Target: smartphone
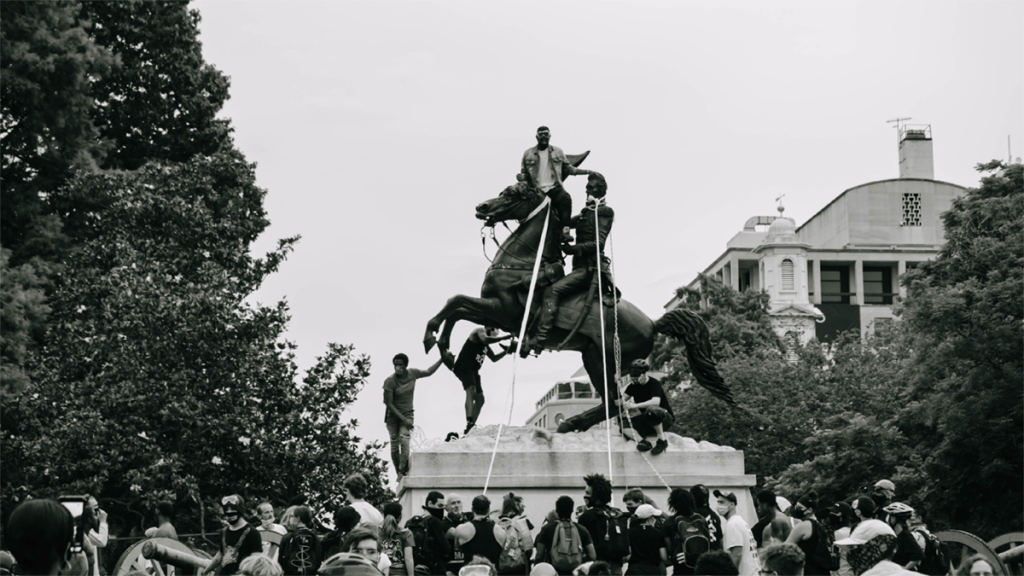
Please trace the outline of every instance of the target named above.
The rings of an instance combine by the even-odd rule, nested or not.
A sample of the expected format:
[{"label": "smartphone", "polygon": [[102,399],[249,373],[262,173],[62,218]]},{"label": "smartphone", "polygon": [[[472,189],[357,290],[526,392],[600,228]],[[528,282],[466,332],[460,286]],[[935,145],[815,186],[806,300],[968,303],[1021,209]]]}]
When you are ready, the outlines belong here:
[{"label": "smartphone", "polygon": [[74,534],[71,546],[71,552],[75,554],[82,552],[83,546],[84,531],[82,527],[82,519],[87,499],[83,496],[60,496],[59,501],[71,514],[73,518]]}]

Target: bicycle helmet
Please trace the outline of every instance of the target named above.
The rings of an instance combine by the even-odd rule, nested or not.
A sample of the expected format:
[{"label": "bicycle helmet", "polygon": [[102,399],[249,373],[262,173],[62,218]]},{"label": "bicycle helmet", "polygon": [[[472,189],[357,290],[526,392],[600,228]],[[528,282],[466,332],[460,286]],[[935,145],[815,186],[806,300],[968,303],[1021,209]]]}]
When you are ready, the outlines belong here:
[{"label": "bicycle helmet", "polygon": [[318,571],[318,575],[325,576],[381,576],[381,572],[366,558],[360,555],[342,552],[334,555],[329,558],[322,563]]},{"label": "bicycle helmet", "polygon": [[903,503],[895,502],[884,507],[883,511],[892,516],[898,520],[908,520],[914,512],[913,508]]}]

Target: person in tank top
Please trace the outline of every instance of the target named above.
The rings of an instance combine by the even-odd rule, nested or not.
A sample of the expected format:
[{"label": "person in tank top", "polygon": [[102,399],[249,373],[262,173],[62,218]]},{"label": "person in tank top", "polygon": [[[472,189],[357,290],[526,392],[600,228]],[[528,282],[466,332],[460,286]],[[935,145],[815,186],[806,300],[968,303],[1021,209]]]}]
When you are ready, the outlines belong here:
[{"label": "person in tank top", "polygon": [[505,531],[488,517],[490,513],[490,500],[484,495],[473,498],[472,505],[473,520],[456,527],[456,539],[460,549],[467,559],[477,556],[482,556],[497,566],[506,538]]},{"label": "person in tank top", "polygon": [[497,354],[492,351],[489,345],[512,337],[511,335],[499,336],[497,328],[492,327],[474,329],[463,346],[451,369],[461,382],[466,393],[465,408],[467,425],[463,435],[467,434],[475,425],[485,400],[481,384],[480,371],[486,357],[493,362],[497,362],[508,353],[508,348]]}]

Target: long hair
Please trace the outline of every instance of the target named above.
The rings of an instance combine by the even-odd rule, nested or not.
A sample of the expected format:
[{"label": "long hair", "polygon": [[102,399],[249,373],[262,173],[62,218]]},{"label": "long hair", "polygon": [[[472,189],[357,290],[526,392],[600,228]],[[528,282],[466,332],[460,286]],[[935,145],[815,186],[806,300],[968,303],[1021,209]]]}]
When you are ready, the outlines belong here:
[{"label": "long hair", "polygon": [[393,502],[384,506],[383,511],[384,519],[381,528],[380,535],[380,539],[384,541],[391,540],[398,534],[402,532],[398,525],[402,515],[402,506],[397,502]]},{"label": "long hair", "polygon": [[512,518],[521,514],[524,509],[522,496],[517,496],[512,492],[510,492],[504,496],[501,516]]}]

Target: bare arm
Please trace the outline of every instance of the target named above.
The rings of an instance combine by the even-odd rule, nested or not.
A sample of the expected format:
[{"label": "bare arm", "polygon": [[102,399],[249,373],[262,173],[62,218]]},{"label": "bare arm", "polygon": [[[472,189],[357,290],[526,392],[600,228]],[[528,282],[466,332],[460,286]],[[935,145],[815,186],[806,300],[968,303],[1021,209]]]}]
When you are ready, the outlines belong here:
[{"label": "bare arm", "polygon": [[404,558],[407,576],[415,576],[414,569],[415,569],[413,551],[413,547],[406,546],[404,549]]},{"label": "bare arm", "polygon": [[508,354],[507,350],[503,349],[502,352],[496,354],[492,350],[488,345],[485,349],[488,357],[492,362],[496,362]]},{"label": "bare arm", "polygon": [[564,166],[565,173],[569,175],[589,175],[593,173],[589,170],[577,168],[570,163],[566,162]]},{"label": "bare arm", "polygon": [[742,554],[743,546],[736,546],[729,549],[729,553],[732,560],[735,566],[739,567],[740,563],[742,559]]},{"label": "bare arm", "polygon": [[417,370],[421,375],[418,377],[423,378],[431,376],[437,371],[439,367],[442,363],[443,359],[438,359],[435,363],[425,370]]},{"label": "bare arm", "polygon": [[535,545],[535,552],[533,560],[535,564],[544,561],[546,552],[546,543],[539,541]]},{"label": "bare arm", "polygon": [[792,544],[798,544],[799,541],[805,540],[811,535],[811,522],[805,521],[794,527],[784,542]]},{"label": "bare arm", "polygon": [[668,563],[668,556],[666,547],[661,547],[659,550],[660,557],[662,562],[664,563]]},{"label": "bare arm", "polygon": [[590,561],[596,561],[597,559],[595,548],[592,542],[591,544],[587,544],[585,548],[587,556]]},{"label": "bare arm", "polygon": [[502,547],[503,547],[506,541],[507,537],[506,531],[502,527],[496,523],[494,526],[493,531],[495,538]]}]

